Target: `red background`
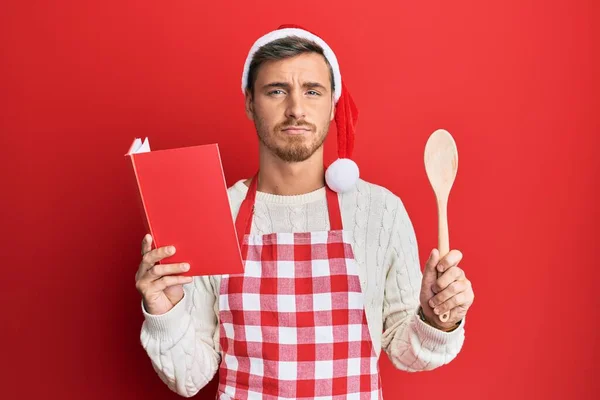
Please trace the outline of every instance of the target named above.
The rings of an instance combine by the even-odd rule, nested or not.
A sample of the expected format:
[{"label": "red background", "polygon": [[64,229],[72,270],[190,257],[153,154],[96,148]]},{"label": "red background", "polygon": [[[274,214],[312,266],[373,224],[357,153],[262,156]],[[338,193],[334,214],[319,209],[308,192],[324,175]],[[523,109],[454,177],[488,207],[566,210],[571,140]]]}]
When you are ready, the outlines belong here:
[{"label": "red background", "polygon": [[[459,147],[459,171],[449,204],[451,247],[464,251],[463,267],[472,281],[477,297],[469,315],[465,348],[453,363],[433,372],[408,374],[394,370],[382,356],[385,399],[441,398],[460,399],[592,398],[600,387],[594,364],[598,355],[598,295],[597,227],[600,220],[594,191],[598,180],[598,24],[598,1],[420,1],[351,3],[347,2],[220,2],[76,1],[48,2],[4,1],[0,7],[0,126],[2,157],[1,235],[3,261],[1,342],[3,346],[0,398],[128,398],[159,399],[176,398],[157,377],[138,340],[142,316],[134,281],[143,231],[124,153],[135,136],[149,136],[154,149],[215,142],[220,143],[228,185],[251,174],[257,166],[255,131],[244,114],[240,83],[243,61],[254,39],[282,23],[300,23],[322,35],[337,52],[345,78],[361,111],[355,155],[365,179],[386,186],[402,197],[415,226],[422,260],[436,243],[436,208],[423,166],[423,148],[430,133],[441,127],[451,131]],[[334,156],[334,141],[328,140],[327,157]],[[211,387],[197,397],[210,398]]]}]

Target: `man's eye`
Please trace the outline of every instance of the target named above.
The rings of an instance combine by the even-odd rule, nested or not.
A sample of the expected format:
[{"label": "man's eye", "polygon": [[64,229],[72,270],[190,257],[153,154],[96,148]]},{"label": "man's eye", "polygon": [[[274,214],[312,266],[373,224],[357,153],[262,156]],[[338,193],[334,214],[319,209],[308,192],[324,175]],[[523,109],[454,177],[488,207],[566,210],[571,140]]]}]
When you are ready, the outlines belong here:
[{"label": "man's eye", "polygon": [[311,96],[312,95],[320,96],[320,93],[312,90],[308,92]]},{"label": "man's eye", "polygon": [[270,91],[269,94],[269,95],[276,94],[280,94],[284,92],[281,90],[272,90],[274,91]]}]

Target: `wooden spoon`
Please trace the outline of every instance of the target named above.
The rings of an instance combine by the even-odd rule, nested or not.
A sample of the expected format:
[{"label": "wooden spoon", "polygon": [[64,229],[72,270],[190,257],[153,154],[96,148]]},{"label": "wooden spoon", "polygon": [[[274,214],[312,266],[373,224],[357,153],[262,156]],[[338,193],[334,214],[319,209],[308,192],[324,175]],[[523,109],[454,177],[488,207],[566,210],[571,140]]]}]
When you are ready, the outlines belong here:
[{"label": "wooden spoon", "polygon": [[[427,142],[425,148],[424,159],[426,172],[430,183],[437,199],[438,219],[438,249],[440,254],[440,258],[445,256],[450,251],[449,244],[449,237],[447,211],[448,198],[457,173],[458,165],[458,152],[456,144],[450,133],[443,129],[439,129],[432,133]],[[439,316],[441,322],[446,322],[449,317],[449,311]],[[438,271],[438,278],[440,274]]]}]

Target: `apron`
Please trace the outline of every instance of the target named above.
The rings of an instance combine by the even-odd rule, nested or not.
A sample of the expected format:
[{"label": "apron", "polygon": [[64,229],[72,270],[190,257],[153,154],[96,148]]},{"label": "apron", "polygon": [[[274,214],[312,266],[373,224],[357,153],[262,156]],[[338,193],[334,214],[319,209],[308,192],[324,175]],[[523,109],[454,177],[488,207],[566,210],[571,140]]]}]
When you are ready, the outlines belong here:
[{"label": "apron", "polygon": [[327,201],[331,231],[293,233],[275,233],[264,235],[250,235],[257,184],[255,175],[235,221],[244,264],[244,274],[222,275],[219,295],[220,341],[222,352],[217,400],[290,399],[382,399],[378,360],[370,337],[358,272],[348,232],[343,231],[341,213],[336,193],[327,187]]}]

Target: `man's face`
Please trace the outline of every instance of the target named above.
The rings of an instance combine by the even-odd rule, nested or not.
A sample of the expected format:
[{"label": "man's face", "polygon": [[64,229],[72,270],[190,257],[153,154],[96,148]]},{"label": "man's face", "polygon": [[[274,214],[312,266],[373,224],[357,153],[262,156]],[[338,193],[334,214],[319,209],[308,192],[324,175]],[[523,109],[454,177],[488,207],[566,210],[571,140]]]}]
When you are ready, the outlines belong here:
[{"label": "man's face", "polygon": [[260,142],[275,155],[286,162],[301,162],[311,157],[322,145],[326,138],[330,123],[334,116],[333,95],[331,91],[330,73],[323,56],[315,53],[307,53],[291,58],[263,63],[260,67],[255,82],[253,99],[247,90],[246,107],[248,117],[254,121]]}]

